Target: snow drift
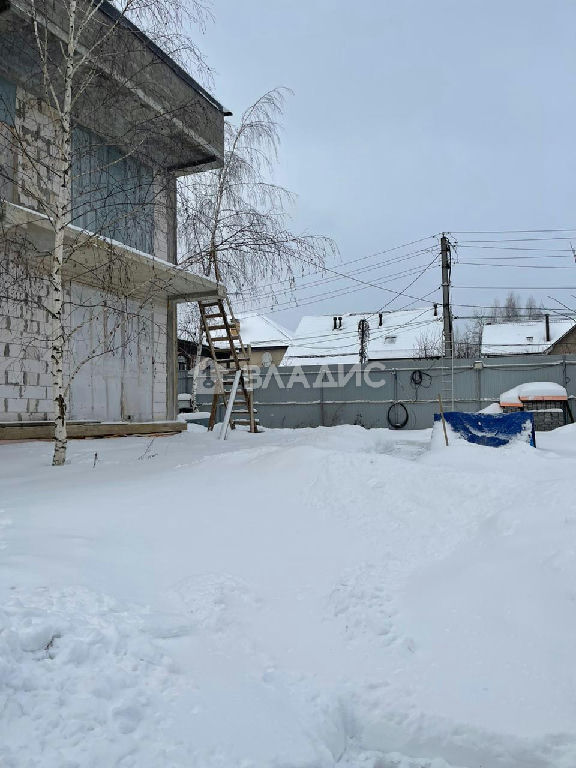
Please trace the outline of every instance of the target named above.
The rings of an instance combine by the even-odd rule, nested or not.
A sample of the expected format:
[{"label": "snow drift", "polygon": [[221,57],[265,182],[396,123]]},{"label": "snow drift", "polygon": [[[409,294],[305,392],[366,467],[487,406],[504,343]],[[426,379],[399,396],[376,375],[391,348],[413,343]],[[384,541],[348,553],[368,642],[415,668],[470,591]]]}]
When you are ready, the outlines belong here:
[{"label": "snow drift", "polygon": [[430,432],[400,433],[354,427],[232,435],[225,445],[194,424],[186,434],[149,443],[137,438],[72,444],[72,464],[56,471],[49,466],[49,444],[0,445],[0,590],[0,764],[9,768],[173,767],[178,768],[571,768],[576,765],[575,534],[572,471],[576,457],[576,428],[568,427],[541,436],[538,450],[519,443],[498,451],[463,443],[429,451]]}]

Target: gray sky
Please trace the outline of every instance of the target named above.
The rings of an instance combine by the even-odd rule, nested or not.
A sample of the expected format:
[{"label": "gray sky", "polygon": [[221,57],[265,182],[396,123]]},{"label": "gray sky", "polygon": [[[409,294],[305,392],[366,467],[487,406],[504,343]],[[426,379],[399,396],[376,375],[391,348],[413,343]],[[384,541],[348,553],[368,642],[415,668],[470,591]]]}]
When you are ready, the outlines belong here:
[{"label": "gray sky", "polygon": [[[341,0],[214,0],[215,22],[199,42],[216,72],[214,91],[218,99],[237,114],[269,88],[288,85],[295,92],[286,105],[282,148],[276,180],[298,194],[293,227],[333,237],[340,247],[340,262],[332,266],[342,273],[403,254],[402,250],[351,265],[343,263],[442,231],[560,229],[572,228],[572,232],[537,235],[457,235],[457,240],[566,236],[567,240],[497,244],[499,248],[459,248],[460,262],[481,262],[482,266],[454,264],[454,286],[502,286],[501,291],[454,287],[453,303],[488,304],[495,294],[505,295],[507,286],[555,287],[531,292],[547,306],[559,306],[547,298],[547,293],[576,308],[576,265],[570,253],[550,249],[569,249],[571,235],[576,246],[575,174],[576,62],[576,3],[568,0],[365,0],[352,3]],[[413,300],[402,296],[390,304],[393,294],[374,287],[269,315],[293,329],[300,315],[399,308]],[[428,253],[357,275],[360,279],[398,290],[404,290],[418,272],[384,284],[392,272],[424,266],[434,256]],[[358,283],[343,279],[296,292],[302,304],[320,292],[362,288]],[[440,284],[440,267],[430,268],[407,292],[421,298]],[[510,247],[537,248],[530,251],[511,251]]]}]

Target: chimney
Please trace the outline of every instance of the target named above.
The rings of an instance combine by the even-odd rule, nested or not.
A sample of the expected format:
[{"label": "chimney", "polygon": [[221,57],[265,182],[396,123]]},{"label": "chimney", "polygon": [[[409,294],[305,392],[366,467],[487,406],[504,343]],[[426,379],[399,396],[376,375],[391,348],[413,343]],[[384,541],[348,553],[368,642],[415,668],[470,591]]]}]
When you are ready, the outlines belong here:
[{"label": "chimney", "polygon": [[338,319],[338,328],[341,329],[342,327],[342,316],[339,316]]},{"label": "chimney", "polygon": [[549,314],[545,314],[544,316],[545,322],[545,338],[546,342],[550,342],[551,340],[550,327],[550,319]]},{"label": "chimney", "polygon": [[435,303],[433,305],[433,313],[434,317],[437,317],[438,315],[438,305],[439,304]]},{"label": "chimney", "polygon": [[379,327],[381,327],[383,323],[383,313],[379,313]]},{"label": "chimney", "polygon": [[333,318],[333,328],[335,331],[338,327],[337,322],[338,324],[338,318],[339,317],[335,316]]}]

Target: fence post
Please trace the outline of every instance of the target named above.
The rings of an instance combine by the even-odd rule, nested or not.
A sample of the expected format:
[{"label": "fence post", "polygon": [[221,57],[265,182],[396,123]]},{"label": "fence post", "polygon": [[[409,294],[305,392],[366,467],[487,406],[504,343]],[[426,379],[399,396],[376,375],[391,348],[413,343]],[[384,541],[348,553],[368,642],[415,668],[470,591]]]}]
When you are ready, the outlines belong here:
[{"label": "fence post", "polygon": [[478,411],[482,409],[482,379],[484,367],[481,363],[479,365],[475,360],[474,365],[475,370],[476,368],[477,380],[477,393]]}]

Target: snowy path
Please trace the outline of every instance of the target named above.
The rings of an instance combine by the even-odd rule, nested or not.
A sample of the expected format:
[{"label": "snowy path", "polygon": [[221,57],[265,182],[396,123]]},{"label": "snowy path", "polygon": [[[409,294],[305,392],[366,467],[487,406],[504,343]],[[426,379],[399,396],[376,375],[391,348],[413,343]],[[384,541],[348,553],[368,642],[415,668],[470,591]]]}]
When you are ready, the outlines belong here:
[{"label": "snowy path", "polygon": [[187,434],[152,442],[137,438],[72,443],[72,463],[60,470],[49,468],[50,445],[38,444],[0,445],[0,765],[4,768],[113,768],[333,768],[573,768],[576,764],[576,508],[573,491],[576,431],[572,426],[540,438],[538,451],[523,445],[497,450],[465,445],[430,451],[429,432],[366,431],[358,427],[268,432],[259,436],[236,433],[224,444],[194,425]]}]

